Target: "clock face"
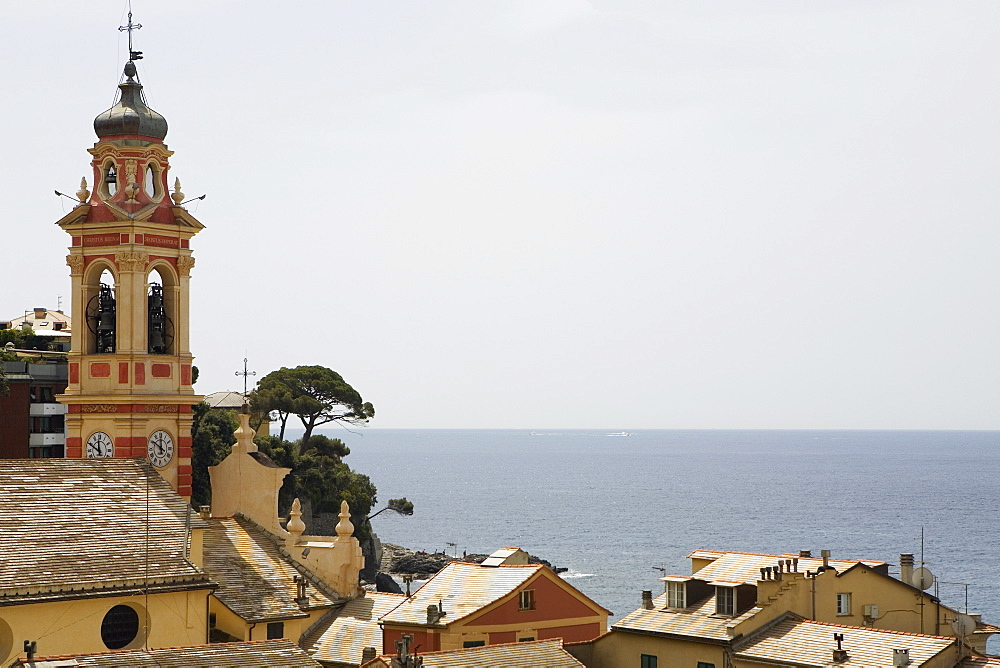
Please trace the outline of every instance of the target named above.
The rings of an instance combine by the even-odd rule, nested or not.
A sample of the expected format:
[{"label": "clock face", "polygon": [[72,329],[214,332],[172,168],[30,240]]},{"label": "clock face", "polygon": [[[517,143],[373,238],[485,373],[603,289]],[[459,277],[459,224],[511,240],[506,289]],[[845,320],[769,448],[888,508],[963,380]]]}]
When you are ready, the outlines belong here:
[{"label": "clock face", "polygon": [[86,449],[86,455],[88,458],[107,457],[112,457],[114,452],[114,447],[111,438],[106,434],[102,432],[96,432],[88,438]]},{"label": "clock face", "polygon": [[173,459],[174,445],[171,437],[166,431],[158,430],[151,435],[148,440],[147,450],[149,461],[156,467],[164,467]]}]

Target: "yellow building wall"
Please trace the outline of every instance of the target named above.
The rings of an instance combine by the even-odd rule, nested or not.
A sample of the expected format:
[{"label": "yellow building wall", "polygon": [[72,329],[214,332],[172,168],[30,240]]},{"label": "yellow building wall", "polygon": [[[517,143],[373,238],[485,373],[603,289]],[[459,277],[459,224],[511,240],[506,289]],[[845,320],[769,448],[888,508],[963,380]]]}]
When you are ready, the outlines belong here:
[{"label": "yellow building wall", "polygon": [[[215,616],[215,628],[240,640],[267,640],[267,622],[251,623],[246,621],[213,596],[210,600],[209,609]],[[284,637],[293,642],[297,643],[301,637],[329,608],[309,611],[308,617],[296,619],[280,620],[284,625]]]},{"label": "yellow building wall", "polygon": [[[858,568],[838,576],[833,570],[821,573],[814,578],[807,578],[799,573],[785,574],[782,581],[767,580],[758,582],[758,603],[765,609],[736,628],[737,633],[748,633],[787,611],[793,612],[805,618],[823,622],[934,635],[954,636],[950,625],[955,613],[946,607],[934,602],[928,594],[913,589],[897,581],[868,570]],[[838,593],[849,593],[851,598],[850,615],[837,615],[837,597]],[[864,605],[873,604],[878,606],[878,618],[867,621],[863,615]]]},{"label": "yellow building wall", "polygon": [[714,664],[715,668],[725,668],[725,648],[721,646],[612,630],[613,631],[585,646],[567,646],[568,650],[589,668],[616,668],[640,666],[641,655],[645,654],[657,657],[657,668],[695,668],[699,662]]},{"label": "yellow building wall", "polygon": [[[19,655],[23,656],[23,641],[29,640],[37,642],[36,653],[41,656],[73,653],[109,651],[101,639],[101,627],[105,614],[115,606],[122,604],[132,606],[139,614],[141,628],[144,618],[149,620],[147,633],[141,630],[136,639],[128,648],[147,646],[151,648],[201,644],[207,643],[209,589],[192,591],[153,594],[146,596],[97,597],[53,602],[0,606],[0,665],[5,665]],[[8,630],[13,647],[8,647],[4,639]]]}]

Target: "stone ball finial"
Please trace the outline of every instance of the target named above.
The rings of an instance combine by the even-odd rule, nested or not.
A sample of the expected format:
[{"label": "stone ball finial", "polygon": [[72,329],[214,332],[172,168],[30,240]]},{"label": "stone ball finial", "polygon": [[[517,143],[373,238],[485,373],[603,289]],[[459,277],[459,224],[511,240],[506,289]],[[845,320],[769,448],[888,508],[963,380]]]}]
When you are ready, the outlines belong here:
[{"label": "stone ball finial", "polygon": [[350,511],[349,506],[346,500],[343,500],[341,504],[341,511],[339,515],[340,520],[336,527],[336,532],[339,537],[347,538],[352,536],[354,532],[354,526],[350,521]]}]

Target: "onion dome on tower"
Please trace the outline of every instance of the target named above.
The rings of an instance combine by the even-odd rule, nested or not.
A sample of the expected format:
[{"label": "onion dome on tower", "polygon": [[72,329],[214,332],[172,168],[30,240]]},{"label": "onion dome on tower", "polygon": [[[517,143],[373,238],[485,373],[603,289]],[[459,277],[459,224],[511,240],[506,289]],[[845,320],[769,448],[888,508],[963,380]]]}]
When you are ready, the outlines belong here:
[{"label": "onion dome on tower", "polygon": [[137,73],[135,65],[131,60],[125,65],[124,72],[126,80],[118,86],[121,92],[120,98],[114,106],[98,115],[94,121],[94,128],[98,138],[126,135],[136,135],[161,142],[165,137],[168,127],[166,120],[163,116],[147,106],[143,98],[142,86],[135,78]]}]

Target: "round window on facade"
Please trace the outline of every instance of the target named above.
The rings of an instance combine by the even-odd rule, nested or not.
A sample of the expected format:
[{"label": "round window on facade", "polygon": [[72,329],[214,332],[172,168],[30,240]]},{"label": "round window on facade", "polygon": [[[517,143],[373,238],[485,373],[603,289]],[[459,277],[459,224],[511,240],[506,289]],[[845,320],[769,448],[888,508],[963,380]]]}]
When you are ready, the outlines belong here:
[{"label": "round window on facade", "polygon": [[138,637],[140,626],[139,613],[132,607],[125,605],[117,605],[108,611],[103,620],[101,630],[102,640],[108,649],[120,649],[126,647]]},{"label": "round window on facade", "polygon": [[13,647],[13,634],[10,626],[0,617],[0,664],[5,664],[6,660],[11,659],[11,655]]}]

